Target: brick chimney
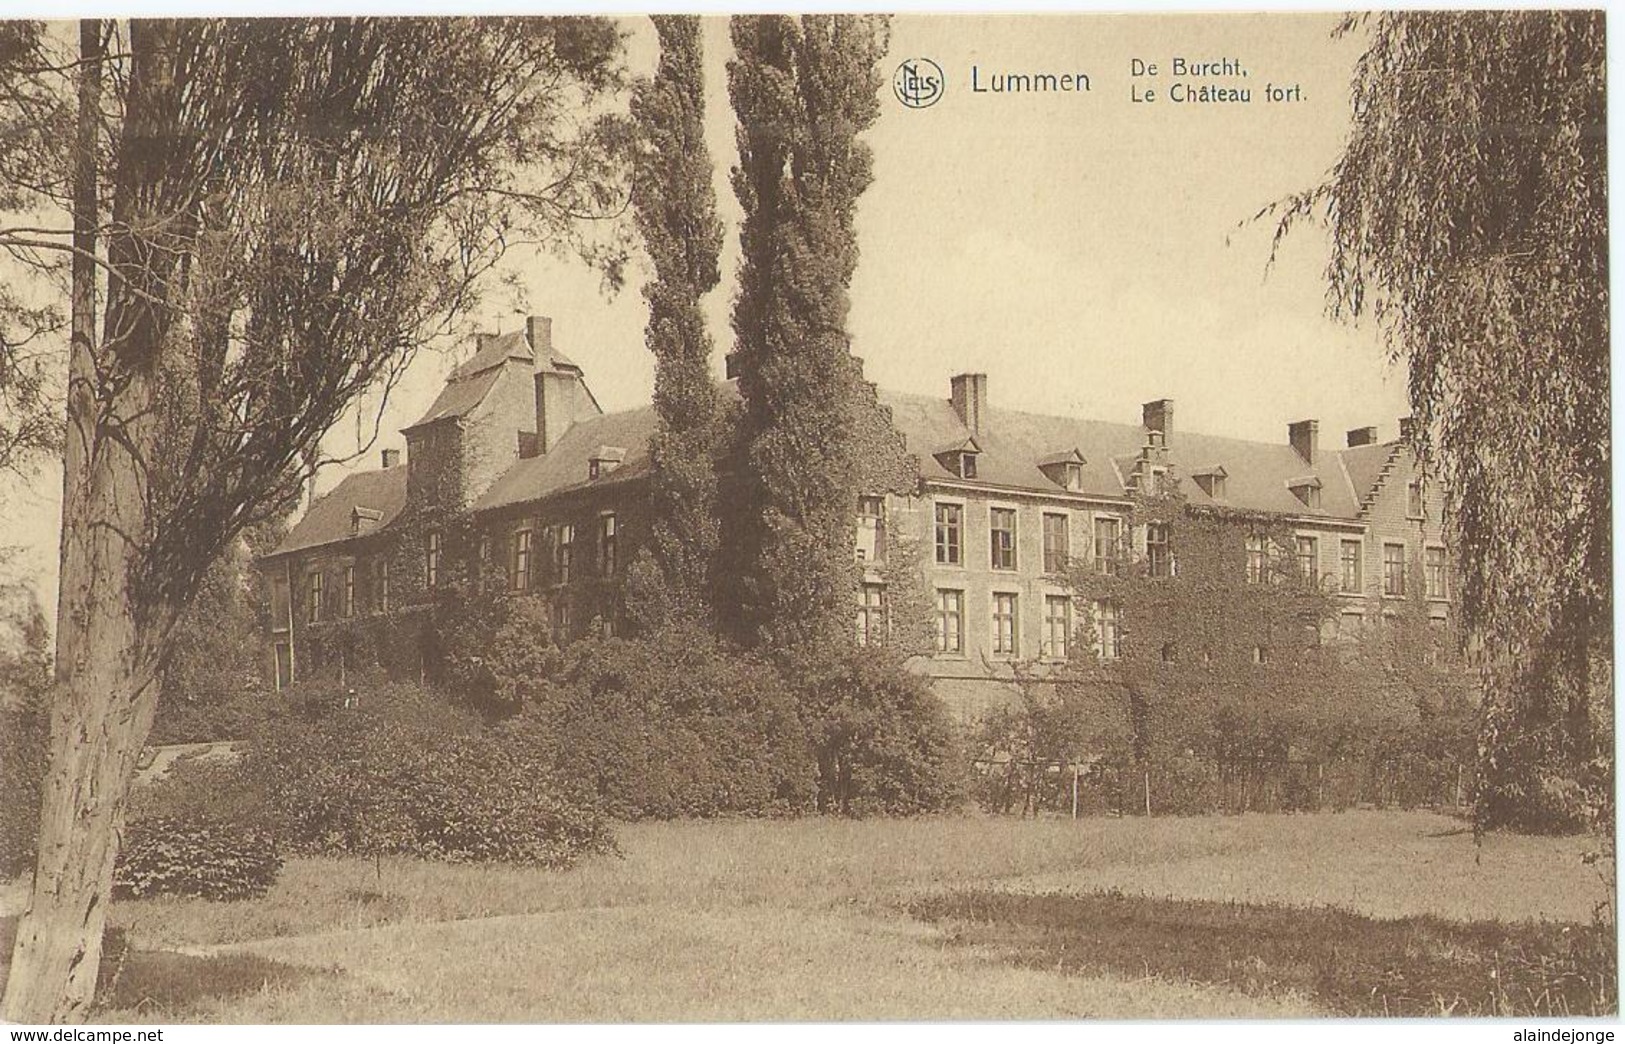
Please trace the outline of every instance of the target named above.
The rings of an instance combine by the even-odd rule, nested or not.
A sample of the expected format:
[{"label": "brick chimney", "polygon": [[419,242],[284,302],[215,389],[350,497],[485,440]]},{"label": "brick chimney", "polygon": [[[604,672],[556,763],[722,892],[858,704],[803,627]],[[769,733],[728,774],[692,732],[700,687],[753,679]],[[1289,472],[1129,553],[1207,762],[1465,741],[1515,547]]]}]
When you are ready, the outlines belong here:
[{"label": "brick chimney", "polygon": [[1375,444],[1377,440],[1377,429],[1373,425],[1349,430],[1346,435],[1348,449]]},{"label": "brick chimney", "polygon": [[400,449],[383,449],[381,452],[382,468],[389,469],[398,465],[400,458]]},{"label": "brick chimney", "polygon": [[987,405],[987,375],[982,373],[966,373],[952,377],[950,401],[956,414],[973,435],[982,433],[984,415]]},{"label": "brick chimney", "polygon": [[1172,431],[1174,416],[1174,400],[1165,398],[1144,403],[1142,407],[1143,425],[1147,431],[1161,432],[1165,437]]},{"label": "brick chimney", "polygon": [[1414,417],[1410,416],[1399,418],[1399,437],[1401,441],[1406,442],[1410,441],[1414,433]]},{"label": "brick chimney", "polygon": [[552,347],[552,321],[549,316],[529,316],[526,323],[526,337],[535,355],[539,366],[544,365]]},{"label": "brick chimney", "polygon": [[1291,423],[1288,429],[1289,442],[1292,447],[1305,462],[1312,465],[1316,462],[1318,450],[1318,420],[1310,419]]}]

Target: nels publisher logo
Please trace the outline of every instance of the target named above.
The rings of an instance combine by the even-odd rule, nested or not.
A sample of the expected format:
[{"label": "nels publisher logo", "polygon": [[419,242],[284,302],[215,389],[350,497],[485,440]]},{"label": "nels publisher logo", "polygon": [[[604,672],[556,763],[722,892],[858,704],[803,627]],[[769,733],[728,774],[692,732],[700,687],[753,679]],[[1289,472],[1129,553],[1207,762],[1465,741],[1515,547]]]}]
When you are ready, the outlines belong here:
[{"label": "nels publisher logo", "polygon": [[939,101],[945,91],[946,81],[941,67],[930,58],[911,58],[900,63],[893,79],[894,94],[905,107],[917,109],[929,107]]}]

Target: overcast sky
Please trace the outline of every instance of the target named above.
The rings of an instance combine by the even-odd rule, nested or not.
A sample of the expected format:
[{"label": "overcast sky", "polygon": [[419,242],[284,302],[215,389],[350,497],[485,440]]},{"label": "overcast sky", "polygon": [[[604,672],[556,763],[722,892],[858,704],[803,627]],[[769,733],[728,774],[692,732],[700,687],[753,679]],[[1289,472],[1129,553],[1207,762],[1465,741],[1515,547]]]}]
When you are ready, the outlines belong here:
[{"label": "overcast sky", "polygon": [[[875,154],[875,182],[859,202],[860,261],[852,290],[851,333],[869,377],[885,388],[945,396],[952,373],[984,371],[994,405],[1133,423],[1144,400],[1171,396],[1180,429],[1284,442],[1289,421],[1317,417],[1324,445],[1341,444],[1344,429],[1374,424],[1390,438],[1404,409],[1404,375],[1389,365],[1373,330],[1350,330],[1324,317],[1325,236],[1315,227],[1295,231],[1266,273],[1274,223],[1249,221],[1262,207],[1323,180],[1349,131],[1348,84],[1361,38],[1333,39],[1337,14],[1176,16],[898,16],[885,75],[904,58],[929,57],[944,70],[949,86],[931,108],[907,109],[884,87],[881,117],[868,137]],[[654,370],[643,340],[642,267],[618,296],[606,299],[594,274],[529,254],[511,260],[528,300],[489,295],[475,323],[488,330],[514,329],[527,311],[553,316],[555,344],[582,365],[599,401],[610,410],[646,404]],[[723,283],[707,302],[720,376],[737,262],[737,208],[725,171],[735,158],[726,90],[727,26],[715,18],[707,23],[708,133],[727,238]],[[58,479],[49,475],[0,501],[0,543],[26,546],[21,572],[39,577],[42,598],[53,605]],[[360,463],[375,467],[378,448],[404,445],[397,430],[417,418],[466,348],[422,355],[384,412],[382,440]],[[1195,61],[1235,58],[1248,73],[1244,79],[1184,78],[1250,89],[1253,102],[1232,106],[1167,101],[1175,57]],[[972,66],[984,84],[997,73],[1085,73],[1089,92],[1015,95],[971,92]],[[628,22],[634,68],[653,70],[653,30],[639,18]],[[357,426],[350,419],[327,438],[330,453],[354,452]],[[1302,102],[1267,103],[1264,85],[1300,85]],[[1134,57],[1162,68],[1159,77],[1130,78]],[[1131,101],[1134,87],[1158,91],[1154,104]],[[346,469],[332,468],[318,482],[329,489]]]}]

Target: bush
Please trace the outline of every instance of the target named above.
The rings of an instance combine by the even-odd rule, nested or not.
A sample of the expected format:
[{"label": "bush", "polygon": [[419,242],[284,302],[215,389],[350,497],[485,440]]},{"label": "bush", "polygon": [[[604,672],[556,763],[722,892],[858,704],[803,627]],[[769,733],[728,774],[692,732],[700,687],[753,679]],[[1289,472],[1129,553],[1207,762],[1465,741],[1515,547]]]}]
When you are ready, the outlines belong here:
[{"label": "bush", "polygon": [[242,679],[234,688],[203,693],[163,690],[148,743],[154,745],[199,743],[243,740],[258,731],[273,712],[276,695],[257,679]]},{"label": "bush", "polygon": [[551,866],[567,865],[580,855],[614,847],[599,811],[573,799],[554,783],[547,764],[442,699],[411,686],[394,685],[365,690],[358,706],[344,707],[343,694],[307,693],[296,699],[290,713],[269,725],[253,742],[240,771],[263,787],[263,820],[289,850],[308,853],[379,855],[396,854],[461,861],[499,861]]},{"label": "bush", "polygon": [[563,653],[555,677],[535,689],[523,712],[500,730],[507,739],[543,762],[581,799],[597,802],[612,816],[628,820],[726,814],[778,815],[796,813],[813,805],[815,767],[793,694],[768,664],[728,647],[700,631],[684,629],[636,640],[591,638],[572,643]]},{"label": "bush", "polygon": [[467,595],[455,590],[447,592],[437,615],[443,623],[440,645],[444,680],[459,697],[480,706],[510,713],[518,709],[522,700],[535,691],[537,685],[556,668],[560,656],[551,639],[551,614],[546,600],[532,595]]},{"label": "bush", "polygon": [[22,710],[0,711],[0,879],[25,873],[34,864],[42,786],[47,763],[47,732],[43,714],[37,710],[38,703],[32,699]]},{"label": "bush", "polygon": [[0,662],[0,879],[24,873],[34,865],[43,785],[49,758],[49,725],[46,710],[49,678],[43,658],[37,661],[25,657],[12,662]]},{"label": "bush", "polygon": [[114,874],[114,898],[142,898],[160,895],[196,897],[220,901],[253,898],[264,894],[275,881],[283,863],[272,836],[263,830],[218,819],[203,823],[174,816],[131,821],[126,830]]},{"label": "bush", "polygon": [[945,708],[924,679],[906,670],[894,655],[884,650],[859,648],[844,652],[800,683],[818,765],[818,805],[822,810],[859,815],[904,815],[948,810],[964,797],[964,770]]}]

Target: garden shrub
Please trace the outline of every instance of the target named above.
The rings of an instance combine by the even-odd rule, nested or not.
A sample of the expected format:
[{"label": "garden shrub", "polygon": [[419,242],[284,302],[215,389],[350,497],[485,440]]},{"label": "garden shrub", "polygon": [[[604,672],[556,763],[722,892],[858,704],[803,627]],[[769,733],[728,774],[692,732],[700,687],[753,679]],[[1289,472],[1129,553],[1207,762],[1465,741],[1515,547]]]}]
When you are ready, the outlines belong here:
[{"label": "garden shrub", "polygon": [[235,686],[206,692],[174,692],[164,689],[148,741],[151,746],[243,740],[257,732],[274,712],[276,695],[258,679],[245,679]]},{"label": "garden shrub", "polygon": [[551,638],[551,614],[547,600],[531,595],[508,595],[468,594],[456,589],[445,592],[436,616],[442,623],[439,643],[443,679],[454,694],[476,705],[512,713],[558,665],[559,653]]},{"label": "garden shrub", "polygon": [[885,649],[854,648],[837,655],[798,684],[806,708],[818,767],[818,804],[822,810],[858,815],[905,815],[947,810],[959,803],[964,797],[964,769],[945,707],[925,679],[906,670],[896,655]]},{"label": "garden shrub", "polygon": [[124,833],[114,877],[114,898],[143,898],[161,895],[196,897],[220,901],[253,898],[264,894],[274,882],[283,864],[273,837],[267,831],[216,817],[203,821],[170,816],[131,820]]},{"label": "garden shrub", "polygon": [[262,784],[265,821],[291,852],[376,855],[399,854],[459,861],[500,861],[562,867],[584,853],[610,850],[613,843],[599,811],[568,796],[553,780],[549,765],[441,697],[398,683],[366,689],[355,706],[344,706],[345,694],[306,693],[294,703],[291,714],[258,735],[243,760],[242,771]]},{"label": "garden shrub", "polygon": [[49,657],[43,616],[34,605],[34,614],[23,630],[25,646],[14,654],[0,653],[0,880],[23,873],[34,864],[42,788],[48,761],[49,720],[47,711],[50,682]]},{"label": "garden shrub", "polygon": [[793,694],[769,664],[730,648],[697,629],[679,629],[639,639],[589,638],[572,643],[563,653],[554,676],[535,688],[522,713],[500,729],[503,736],[553,768],[557,777],[581,798],[597,802],[612,816],[627,820],[727,814],[783,815],[812,807],[816,769]]},{"label": "garden shrub", "polygon": [[0,880],[26,872],[34,864],[42,785],[47,763],[47,733],[45,717],[32,698],[22,709],[0,711]]}]

